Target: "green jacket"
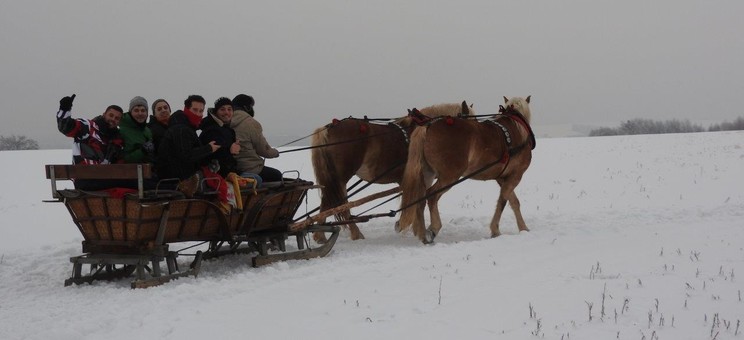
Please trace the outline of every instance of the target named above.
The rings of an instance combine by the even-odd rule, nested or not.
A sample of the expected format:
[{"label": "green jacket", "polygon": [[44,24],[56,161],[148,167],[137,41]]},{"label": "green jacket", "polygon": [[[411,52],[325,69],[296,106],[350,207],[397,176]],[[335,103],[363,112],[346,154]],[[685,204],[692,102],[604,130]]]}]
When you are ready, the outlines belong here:
[{"label": "green jacket", "polygon": [[144,142],[153,142],[152,133],[146,123],[138,123],[132,118],[130,113],[126,112],[122,117],[119,128],[122,137],[124,141],[124,146],[123,150],[125,163],[150,163],[153,161],[147,153],[141,149]]}]

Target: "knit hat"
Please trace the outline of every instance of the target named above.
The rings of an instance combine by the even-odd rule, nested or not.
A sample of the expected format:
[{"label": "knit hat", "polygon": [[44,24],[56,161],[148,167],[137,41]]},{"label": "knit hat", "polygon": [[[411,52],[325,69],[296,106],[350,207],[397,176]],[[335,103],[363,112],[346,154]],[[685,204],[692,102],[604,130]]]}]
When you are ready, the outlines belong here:
[{"label": "knit hat", "polygon": [[232,106],[233,103],[232,102],[229,98],[225,97],[221,97],[215,101],[214,106],[215,111],[219,110],[219,108],[223,106],[228,105]]},{"label": "knit hat", "polygon": [[129,112],[131,112],[134,107],[137,106],[144,106],[147,110],[148,104],[146,100],[146,99],[140,96],[134,96],[136,97],[132,98],[129,104]]}]

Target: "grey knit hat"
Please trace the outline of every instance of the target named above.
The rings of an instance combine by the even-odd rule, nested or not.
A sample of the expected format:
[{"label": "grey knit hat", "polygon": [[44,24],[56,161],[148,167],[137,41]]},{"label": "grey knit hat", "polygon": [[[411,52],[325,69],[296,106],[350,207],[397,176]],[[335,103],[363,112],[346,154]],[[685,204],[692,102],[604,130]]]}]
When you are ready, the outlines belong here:
[{"label": "grey knit hat", "polygon": [[148,106],[148,104],[146,100],[146,99],[140,96],[134,96],[136,97],[132,98],[129,104],[129,112],[131,112],[134,107],[137,106],[144,106],[147,110]]}]

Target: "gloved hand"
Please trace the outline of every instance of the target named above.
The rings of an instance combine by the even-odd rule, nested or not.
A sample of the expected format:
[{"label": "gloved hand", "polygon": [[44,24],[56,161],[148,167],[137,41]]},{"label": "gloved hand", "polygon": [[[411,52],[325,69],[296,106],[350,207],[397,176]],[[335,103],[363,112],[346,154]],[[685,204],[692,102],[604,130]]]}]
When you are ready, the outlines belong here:
[{"label": "gloved hand", "polygon": [[275,148],[271,148],[268,153],[270,155],[266,158],[274,158],[279,157],[279,151]]},{"label": "gloved hand", "polygon": [[220,165],[218,161],[219,160],[213,159],[209,161],[208,167],[212,172],[217,173],[220,169]]},{"label": "gloved hand", "polygon": [[147,154],[150,155],[154,154],[155,150],[154,143],[153,145],[152,141],[147,141],[141,145],[141,150]]},{"label": "gloved hand", "polygon": [[60,103],[59,110],[62,111],[66,112],[71,110],[73,101],[76,95],[74,93],[72,96],[68,96],[64,97],[60,100]]}]

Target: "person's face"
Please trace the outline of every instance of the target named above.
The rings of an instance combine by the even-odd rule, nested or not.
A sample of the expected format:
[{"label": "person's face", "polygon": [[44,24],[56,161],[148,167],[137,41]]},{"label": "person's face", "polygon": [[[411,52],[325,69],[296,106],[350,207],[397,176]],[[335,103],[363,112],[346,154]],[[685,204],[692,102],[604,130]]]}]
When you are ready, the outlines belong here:
[{"label": "person's face", "polygon": [[136,122],[140,123],[144,123],[146,120],[148,116],[148,112],[147,107],[146,107],[142,105],[137,105],[131,109],[130,113],[132,117]]},{"label": "person's face", "polygon": [[109,109],[104,112],[103,116],[109,127],[110,128],[114,128],[118,127],[120,121],[122,116],[122,113],[114,109]]},{"label": "person's face", "polygon": [[221,121],[225,123],[229,123],[233,116],[233,110],[231,105],[223,105],[216,111],[216,115]]},{"label": "person's face", "polygon": [[154,114],[157,120],[161,122],[167,122],[171,114],[171,110],[167,102],[163,101],[156,103]]},{"label": "person's face", "polygon": [[195,101],[191,103],[191,107],[188,109],[192,112],[197,115],[201,117],[203,117],[205,108],[205,104],[198,102]]}]

